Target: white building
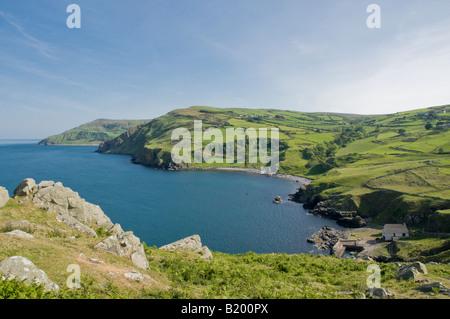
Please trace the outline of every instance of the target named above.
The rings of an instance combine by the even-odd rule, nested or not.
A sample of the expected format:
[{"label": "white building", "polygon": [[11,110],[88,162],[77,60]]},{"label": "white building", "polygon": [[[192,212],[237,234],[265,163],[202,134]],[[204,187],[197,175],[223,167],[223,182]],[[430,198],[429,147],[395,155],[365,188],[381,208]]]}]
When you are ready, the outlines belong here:
[{"label": "white building", "polygon": [[383,229],[382,234],[384,240],[389,241],[396,240],[394,239],[400,238],[409,237],[409,231],[406,225],[407,224],[386,224]]}]

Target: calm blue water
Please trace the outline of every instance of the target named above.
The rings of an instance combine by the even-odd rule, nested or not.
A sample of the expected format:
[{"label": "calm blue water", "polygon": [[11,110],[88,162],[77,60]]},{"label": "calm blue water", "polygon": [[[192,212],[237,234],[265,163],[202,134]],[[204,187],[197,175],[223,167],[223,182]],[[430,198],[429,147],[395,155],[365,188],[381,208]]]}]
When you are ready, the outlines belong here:
[{"label": "calm blue water", "polygon": [[[131,164],[129,156],[117,155],[108,155],[95,153],[97,147],[85,146],[40,146],[30,143],[35,141],[0,141],[0,185],[7,188],[11,197],[14,190],[23,179],[30,177],[39,182],[43,180],[61,181],[63,185],[77,192],[89,202],[99,205],[114,223],[119,223],[125,231],[130,230],[149,246],[161,246],[193,234],[200,235],[204,244],[214,251],[229,253],[243,253],[250,251],[261,253],[319,253],[313,245],[306,243],[306,239],[326,224],[341,230],[335,222],[308,215],[301,205],[287,201],[287,195],[295,191],[299,184],[287,180],[243,173],[210,171],[196,172],[177,172],[156,170],[145,166]],[[285,200],[281,205],[272,204],[272,200],[279,195]]]}]

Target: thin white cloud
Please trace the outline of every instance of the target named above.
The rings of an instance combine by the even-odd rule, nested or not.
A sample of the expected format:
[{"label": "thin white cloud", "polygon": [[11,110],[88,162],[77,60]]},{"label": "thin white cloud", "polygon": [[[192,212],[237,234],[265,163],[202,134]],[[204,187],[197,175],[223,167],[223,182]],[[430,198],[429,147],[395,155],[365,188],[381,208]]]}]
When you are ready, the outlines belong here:
[{"label": "thin white cloud", "polygon": [[12,39],[13,37],[16,41],[33,48],[43,56],[52,59],[58,58],[52,54],[48,44],[47,43],[32,36],[26,32],[24,28],[15,21],[11,16],[12,15],[7,14],[0,10],[0,17],[4,19],[8,24],[15,28],[18,33],[20,37],[15,36],[11,36]]},{"label": "thin white cloud", "polygon": [[92,87],[81,82],[72,80],[64,76],[56,75],[51,72],[36,66],[36,64],[32,62],[7,55],[0,55],[0,62],[4,61],[3,64],[29,74],[46,79],[54,81],[65,84],[71,86],[76,86],[85,89],[92,89]]}]

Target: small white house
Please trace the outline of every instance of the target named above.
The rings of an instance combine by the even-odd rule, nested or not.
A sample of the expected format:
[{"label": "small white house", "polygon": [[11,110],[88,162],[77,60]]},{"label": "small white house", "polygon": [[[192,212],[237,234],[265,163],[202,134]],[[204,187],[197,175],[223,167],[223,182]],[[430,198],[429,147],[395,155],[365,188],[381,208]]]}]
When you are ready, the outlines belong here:
[{"label": "small white house", "polygon": [[385,224],[385,225],[382,232],[383,239],[387,241],[391,241],[396,239],[399,238],[409,237],[409,230],[406,225],[407,224]]}]

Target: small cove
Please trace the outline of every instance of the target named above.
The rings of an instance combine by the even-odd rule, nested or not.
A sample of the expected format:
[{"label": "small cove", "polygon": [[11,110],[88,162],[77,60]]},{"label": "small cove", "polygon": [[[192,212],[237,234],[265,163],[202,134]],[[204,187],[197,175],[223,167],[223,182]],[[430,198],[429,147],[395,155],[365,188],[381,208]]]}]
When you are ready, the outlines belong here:
[{"label": "small cove", "polygon": [[[11,197],[16,186],[25,178],[31,177],[37,181],[48,180],[59,181],[79,194],[89,202],[99,205],[114,223],[120,223],[124,230],[131,230],[149,246],[161,246],[190,235],[197,234],[201,236],[202,242],[212,250],[227,253],[244,253],[248,251],[259,253],[328,253],[318,251],[316,247],[307,243],[306,239],[325,225],[340,229],[334,221],[307,214],[301,205],[287,200],[288,194],[293,193],[300,184],[288,179],[269,177],[248,173],[210,170],[202,171],[160,171],[141,165],[132,164],[129,156],[96,153],[97,146],[38,146],[32,141],[0,141],[0,185],[7,188]],[[272,200],[277,196],[281,196],[284,201],[280,204],[273,204]]]}]

